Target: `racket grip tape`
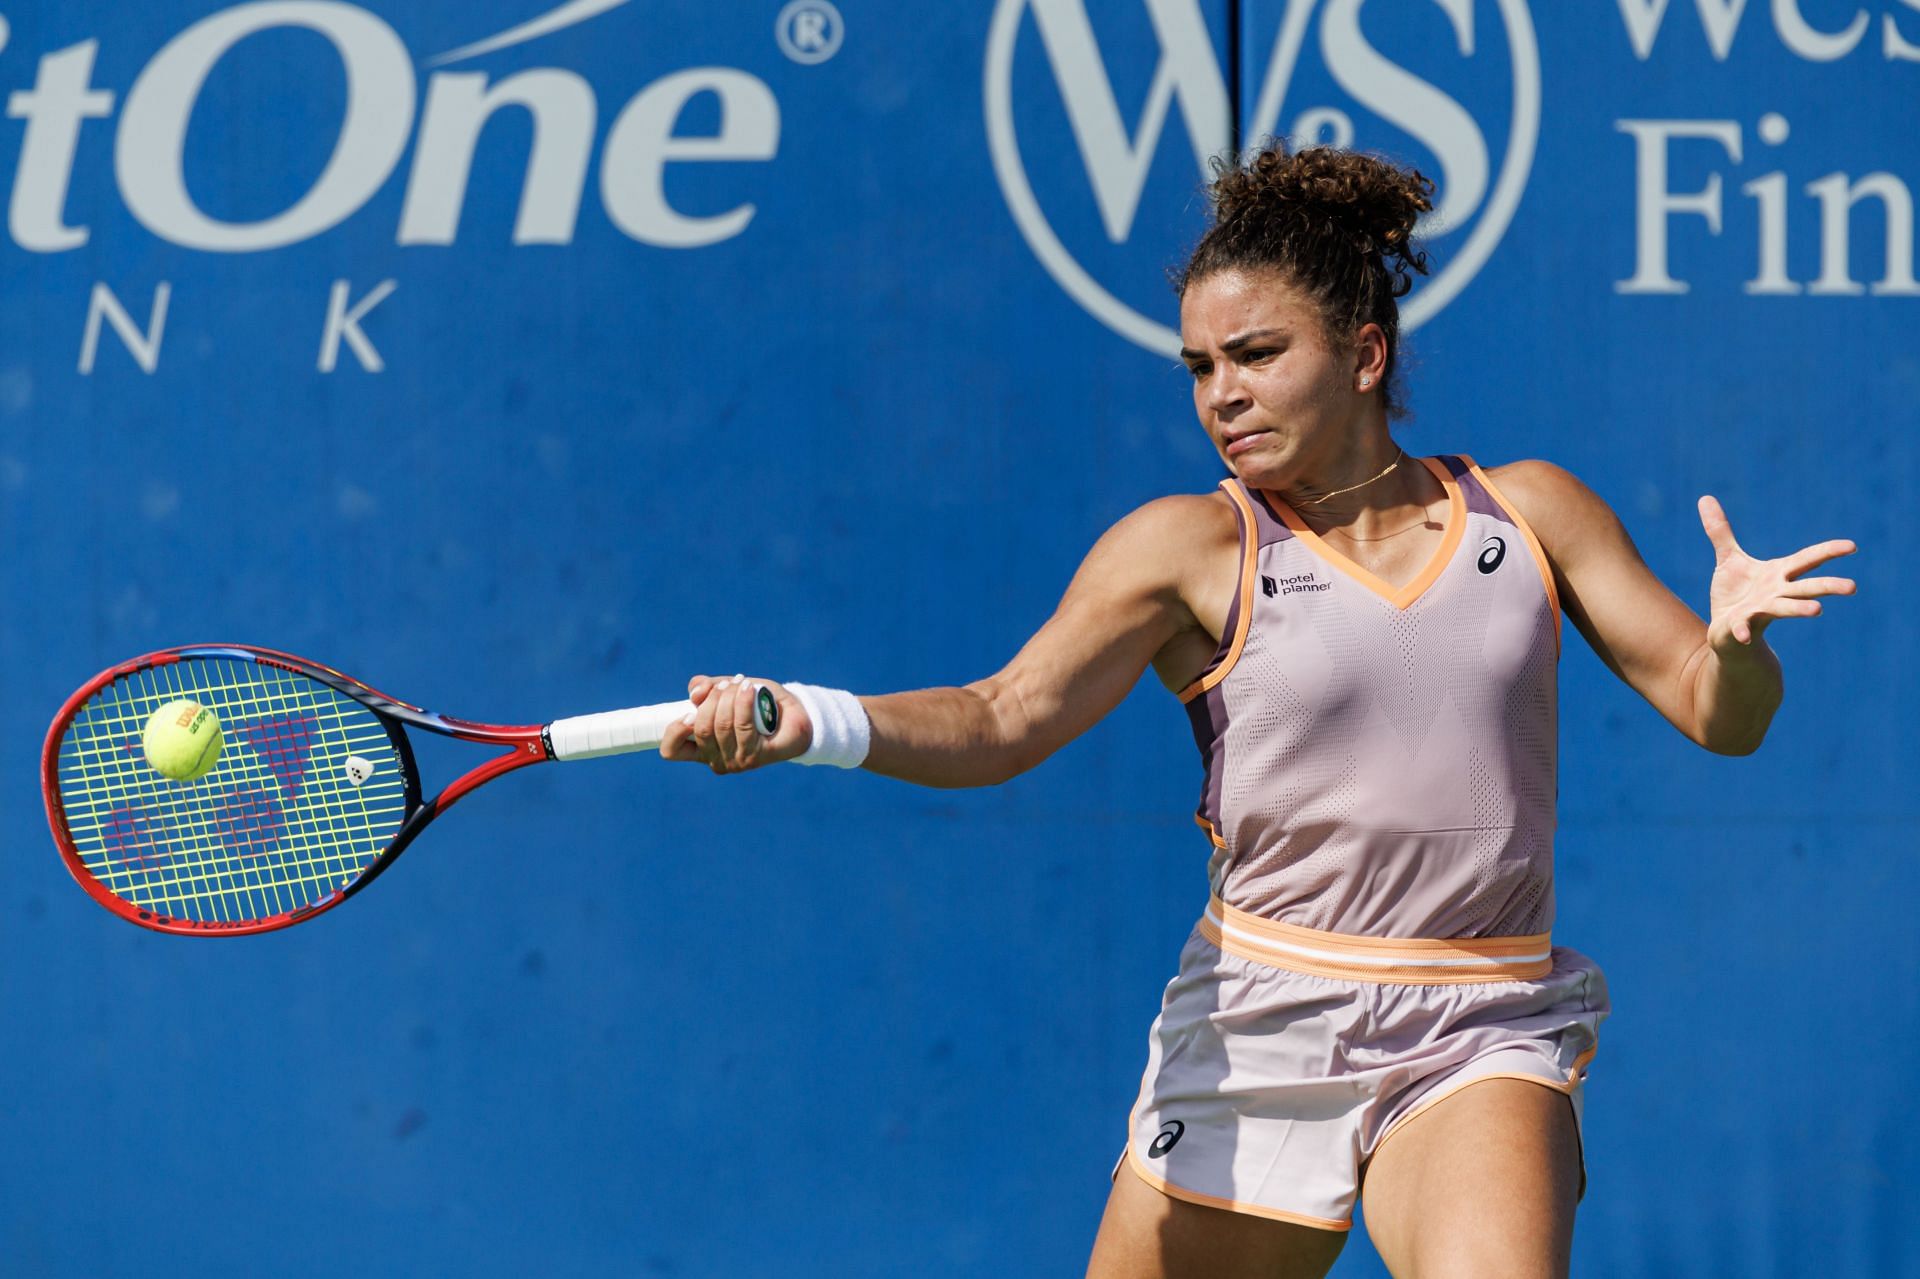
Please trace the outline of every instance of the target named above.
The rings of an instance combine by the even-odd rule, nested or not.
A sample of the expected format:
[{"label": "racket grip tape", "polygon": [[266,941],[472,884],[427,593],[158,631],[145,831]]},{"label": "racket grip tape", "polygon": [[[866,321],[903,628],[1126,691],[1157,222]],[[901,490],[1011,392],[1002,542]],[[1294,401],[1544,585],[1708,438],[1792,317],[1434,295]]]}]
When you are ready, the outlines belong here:
[{"label": "racket grip tape", "polygon": [[[543,732],[554,760],[567,761],[657,749],[670,725],[696,710],[690,699],[554,720]],[[781,716],[771,690],[762,685],[757,691],[754,707],[755,726],[761,735],[769,737],[777,730]]]}]

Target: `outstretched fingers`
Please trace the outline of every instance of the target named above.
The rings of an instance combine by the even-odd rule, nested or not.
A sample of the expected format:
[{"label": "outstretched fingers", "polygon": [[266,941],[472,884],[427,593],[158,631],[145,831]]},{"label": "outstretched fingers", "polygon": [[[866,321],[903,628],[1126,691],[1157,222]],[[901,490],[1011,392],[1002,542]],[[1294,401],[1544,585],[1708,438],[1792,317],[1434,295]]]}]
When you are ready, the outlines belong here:
[{"label": "outstretched fingers", "polygon": [[1773,620],[1819,616],[1821,598],[1855,594],[1858,585],[1852,578],[1830,575],[1804,576],[1833,560],[1854,553],[1858,546],[1850,539],[1828,539],[1775,559],[1756,560],[1739,546],[1722,506],[1710,495],[1699,498],[1701,525],[1715,548],[1716,564],[1711,592],[1714,635],[1727,636],[1742,646],[1751,644]]},{"label": "outstretched fingers", "polygon": [[1730,522],[1717,498],[1704,494],[1698,501],[1698,508],[1703,528],[1714,548],[1717,560],[1722,561],[1732,555],[1740,553],[1741,549],[1731,529]]},{"label": "outstretched fingers", "polygon": [[1853,579],[1833,576],[1791,579],[1781,590],[1782,597],[1798,599],[1810,599],[1823,596],[1855,594],[1858,585]]},{"label": "outstretched fingers", "polygon": [[1855,553],[1858,546],[1849,539],[1832,539],[1809,546],[1782,558],[1780,562],[1782,568],[1788,578],[1795,578],[1834,559]]}]

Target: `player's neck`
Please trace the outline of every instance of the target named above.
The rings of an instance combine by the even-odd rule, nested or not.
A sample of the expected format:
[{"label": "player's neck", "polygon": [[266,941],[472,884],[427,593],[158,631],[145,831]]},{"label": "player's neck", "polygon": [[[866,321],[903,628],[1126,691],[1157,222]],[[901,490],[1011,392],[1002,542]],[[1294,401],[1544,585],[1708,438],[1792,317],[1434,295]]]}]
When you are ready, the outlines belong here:
[{"label": "player's neck", "polygon": [[1283,496],[1297,510],[1341,522],[1369,509],[1389,509],[1400,503],[1409,462],[1401,446],[1390,436],[1383,420],[1327,456],[1307,464],[1298,480],[1286,486]]},{"label": "player's neck", "polygon": [[1321,493],[1308,492],[1288,499],[1308,525],[1324,535],[1331,533],[1358,544],[1395,537],[1431,522],[1430,505],[1445,491],[1425,466],[1382,435],[1383,447],[1358,454],[1341,467],[1342,477],[1318,487]]}]

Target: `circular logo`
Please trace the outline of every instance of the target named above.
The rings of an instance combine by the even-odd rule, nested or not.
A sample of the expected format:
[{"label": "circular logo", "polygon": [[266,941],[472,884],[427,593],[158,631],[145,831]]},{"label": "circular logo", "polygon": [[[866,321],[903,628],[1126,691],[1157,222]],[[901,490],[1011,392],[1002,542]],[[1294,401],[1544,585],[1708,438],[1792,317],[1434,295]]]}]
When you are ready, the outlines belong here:
[{"label": "circular logo", "polygon": [[781,51],[792,61],[805,65],[814,65],[831,59],[840,49],[844,36],[844,22],[838,9],[827,0],[791,0],[780,10],[775,23],[775,36]]},{"label": "circular logo", "polygon": [[770,689],[763,685],[758,689],[755,700],[755,717],[756,729],[764,736],[770,736],[777,732],[781,718],[777,702]]},{"label": "circular logo", "polygon": [[1178,1142],[1184,1134],[1184,1125],[1181,1121],[1173,1120],[1165,1124],[1149,1148],[1148,1156],[1157,1158],[1166,1155]]},{"label": "circular logo", "polygon": [[[1195,174],[1229,146],[1231,114],[1227,81],[1199,0],[1152,0],[1151,29],[1160,46],[1157,71],[1134,121],[1126,120],[1085,0],[997,0],[986,47],[984,94],[990,151],[997,179],[1022,237],[1061,289],[1112,331],[1147,349],[1173,358],[1181,347],[1176,331],[1126,302],[1082,262],[1099,254],[1071,250],[1037,196],[1020,143],[1014,62],[1024,29],[1036,28],[1080,163],[1050,154],[1040,172],[1072,172],[1089,185],[1110,245],[1128,243],[1160,147],[1184,129],[1198,169],[1166,164],[1189,180],[1163,186],[1166,199],[1193,203]],[[1379,145],[1382,140],[1358,131],[1346,110],[1318,104],[1283,119],[1312,20],[1319,18],[1319,49],[1331,84],[1437,158],[1439,203],[1420,229],[1429,241],[1465,232],[1465,238],[1400,306],[1401,327],[1413,330],[1451,302],[1484,266],[1508,227],[1529,179],[1541,117],[1539,54],[1527,0],[1434,1],[1447,17],[1458,55],[1477,60],[1476,8],[1496,8],[1505,33],[1510,65],[1505,153],[1494,176],[1482,123],[1463,103],[1379,52],[1360,28],[1361,0],[1292,0],[1269,47],[1259,32],[1248,38],[1250,113],[1242,122],[1249,140],[1282,133],[1300,143]],[[1170,237],[1151,273],[1156,276],[1184,246]]]},{"label": "circular logo", "polygon": [[1492,573],[1499,568],[1504,559],[1507,548],[1505,540],[1498,536],[1488,536],[1477,559],[1477,569],[1483,575]]}]

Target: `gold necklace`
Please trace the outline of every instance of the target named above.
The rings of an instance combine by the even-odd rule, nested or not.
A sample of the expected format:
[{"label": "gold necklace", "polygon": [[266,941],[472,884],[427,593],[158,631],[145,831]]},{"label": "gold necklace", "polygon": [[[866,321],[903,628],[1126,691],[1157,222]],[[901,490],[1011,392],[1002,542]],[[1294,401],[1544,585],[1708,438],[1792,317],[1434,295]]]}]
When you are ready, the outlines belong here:
[{"label": "gold necklace", "polygon": [[1357,545],[1375,544],[1393,539],[1417,528],[1433,526],[1429,506],[1422,505],[1422,518],[1391,533],[1376,537],[1360,538],[1345,531],[1331,528],[1322,532],[1323,538],[1337,533],[1344,540]]},{"label": "gold necklace", "polygon": [[1334,497],[1371,485],[1392,472],[1405,457],[1404,449],[1397,446],[1396,457],[1380,472],[1357,484],[1333,491],[1316,498],[1297,502],[1296,505],[1307,506],[1318,505]]}]

